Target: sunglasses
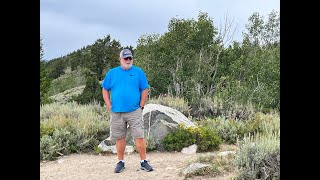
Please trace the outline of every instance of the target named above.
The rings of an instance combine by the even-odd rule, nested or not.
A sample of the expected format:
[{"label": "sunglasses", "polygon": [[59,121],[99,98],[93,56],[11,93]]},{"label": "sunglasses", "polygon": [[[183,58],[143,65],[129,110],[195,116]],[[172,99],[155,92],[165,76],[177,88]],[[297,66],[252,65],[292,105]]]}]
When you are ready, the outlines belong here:
[{"label": "sunglasses", "polygon": [[125,60],[132,60],[132,57],[127,57],[125,58],[123,59]]}]

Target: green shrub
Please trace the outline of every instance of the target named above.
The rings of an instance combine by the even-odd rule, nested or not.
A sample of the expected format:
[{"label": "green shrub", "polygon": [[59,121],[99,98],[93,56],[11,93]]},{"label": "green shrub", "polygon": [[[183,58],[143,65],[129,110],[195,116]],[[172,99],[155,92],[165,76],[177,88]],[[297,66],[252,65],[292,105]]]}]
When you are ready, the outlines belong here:
[{"label": "green shrub", "polygon": [[104,152],[103,151],[100,147],[96,146],[94,148],[94,152],[97,154]]},{"label": "green shrub", "polygon": [[62,154],[68,154],[77,152],[80,150],[79,146],[84,135],[80,130],[72,130],[64,128],[65,129],[58,129],[54,132],[53,136],[53,140],[58,144],[61,149],[60,152]]},{"label": "green shrub", "polygon": [[[280,175],[280,159],[279,161],[280,155],[280,130],[276,133],[270,134],[259,134],[259,133],[254,136],[246,136],[243,140],[238,142],[239,149],[236,155],[235,164],[239,168],[239,173],[237,179],[277,179]],[[270,158],[271,156],[272,162],[270,163],[266,163]],[[276,167],[270,168],[271,165]]]},{"label": "green shrub", "polygon": [[52,160],[56,158],[57,156],[56,150],[58,145],[53,139],[51,136],[45,135],[40,139],[40,160]]},{"label": "green shrub", "polygon": [[44,136],[45,135],[47,135],[52,136],[54,131],[54,128],[53,127],[44,125],[44,123],[42,122],[40,122],[40,138]]},{"label": "green shrub", "polygon": [[41,105],[53,103],[55,101],[53,100],[49,97],[48,93],[42,95],[41,93],[40,103]]},{"label": "green shrub", "polygon": [[261,113],[257,113],[255,116],[255,119],[257,119],[262,123],[259,123],[259,129],[262,133],[266,134],[277,133],[279,130],[280,132],[280,114],[277,112],[270,112],[272,113],[265,114]]},{"label": "green shrub", "polygon": [[215,118],[220,116],[224,116],[228,119],[232,119],[243,120],[248,119],[252,116],[253,116],[256,111],[254,107],[251,103],[243,104],[237,103],[236,101],[228,100],[223,100],[222,98],[218,97],[214,96],[216,97],[203,97],[198,100],[193,100],[195,101],[190,102],[191,107],[190,113],[192,117],[197,119],[210,118]]},{"label": "green shrub", "polygon": [[64,153],[64,155],[76,152],[82,152],[93,151],[96,146],[103,140],[106,139],[109,133],[109,115],[104,108],[97,104],[80,105],[74,102],[64,104],[54,103],[46,105],[40,107],[40,160],[52,160]]},{"label": "green shrub", "polygon": [[238,139],[242,139],[243,138],[245,134],[249,132],[249,130],[244,121],[238,121],[231,119],[227,119],[223,117],[219,117],[215,119],[208,119],[199,123],[203,125],[203,126],[216,130],[218,134],[221,138],[224,143],[230,144],[234,144],[236,143]]},{"label": "green shrub", "polygon": [[268,134],[277,133],[280,129],[280,117],[278,112],[273,112],[266,114],[260,113],[262,112],[257,112],[252,118],[246,121],[246,124],[248,133],[254,134],[259,133],[264,134]]},{"label": "green shrub", "polygon": [[167,134],[163,141],[164,148],[169,151],[180,151],[185,147],[195,144],[196,140],[194,134],[193,136],[192,132],[187,130],[182,127],[181,126],[178,130],[172,133]]},{"label": "green shrub", "polygon": [[153,137],[151,135],[147,137],[146,140],[146,150],[147,152],[152,151],[156,149],[156,143]]},{"label": "green shrub", "polygon": [[43,136],[40,140],[40,159],[43,160],[53,160],[57,157],[61,155],[67,155],[71,153],[86,152],[94,150],[95,146],[96,148],[100,142],[101,141],[97,139],[95,135],[89,136],[90,135],[84,133],[84,130],[79,129],[81,130],[72,129],[70,126],[69,128],[65,128],[55,129],[55,130],[52,136],[46,135]]},{"label": "green shrub", "polygon": [[261,178],[264,179],[274,179],[279,180],[280,178],[280,149],[273,153],[267,154],[262,160],[260,164],[259,165],[261,172],[260,170]]},{"label": "green shrub", "polygon": [[251,134],[264,133],[268,134],[277,132],[280,128],[280,119],[279,114],[275,113],[265,114],[258,112],[251,117],[251,119],[246,120],[242,120],[228,119],[222,116],[214,119],[207,119],[203,121],[199,121],[198,124],[216,130],[219,135],[222,139],[224,143],[231,144],[235,144],[238,140],[242,140],[244,136],[250,133]]},{"label": "green shrub", "polygon": [[198,151],[201,152],[205,152],[214,150],[218,150],[221,143],[221,139],[219,135],[212,129],[205,127],[200,127],[198,131],[196,133],[196,143],[198,146]]},{"label": "green shrub", "polygon": [[53,160],[57,157],[61,155],[66,155],[71,153],[78,152],[80,149],[79,145],[81,141],[82,137],[81,138],[82,134],[80,133],[72,133],[66,129],[56,129],[53,134],[52,136],[44,135],[40,140],[40,159],[45,160]]},{"label": "green shrub", "polygon": [[85,85],[86,82],[85,73],[89,72],[88,71],[87,69],[78,69],[71,72],[68,72],[53,80],[52,80],[50,88],[48,92],[49,97],[50,96],[55,95],[64,91],[70,89],[80,86]]},{"label": "green shrub", "polygon": [[70,101],[74,100],[80,104],[89,104],[93,102],[99,102],[99,103],[102,107],[104,104],[103,96],[102,93],[102,89],[98,79],[94,74],[87,73],[86,78],[86,84],[82,94],[79,95],[71,99]]},{"label": "green shrub", "polygon": [[85,85],[81,85],[83,86],[80,86],[70,89],[64,91],[60,93],[56,94],[52,96],[50,96],[50,100],[53,101],[50,103],[54,102],[63,103],[75,101],[73,100],[77,98],[77,96],[78,96],[83,93],[83,91],[85,87]]},{"label": "green shrub", "polygon": [[178,130],[174,132],[169,134],[164,138],[163,143],[165,149],[169,151],[180,151],[185,147],[187,147],[195,143],[198,147],[198,151],[205,151],[218,150],[221,143],[221,139],[213,129],[210,129],[206,127],[191,127],[185,128],[181,125]]}]

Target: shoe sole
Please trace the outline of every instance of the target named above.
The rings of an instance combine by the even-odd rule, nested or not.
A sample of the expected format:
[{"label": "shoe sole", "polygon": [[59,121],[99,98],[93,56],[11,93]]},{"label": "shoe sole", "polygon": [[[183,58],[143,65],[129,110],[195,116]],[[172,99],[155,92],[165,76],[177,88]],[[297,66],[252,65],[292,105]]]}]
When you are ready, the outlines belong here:
[{"label": "shoe sole", "polygon": [[146,168],[142,167],[140,167],[140,169],[145,171],[148,172],[153,171],[153,169],[151,170],[147,170]]},{"label": "shoe sole", "polygon": [[124,167],[118,172],[115,171],[115,173],[122,173],[120,172],[124,171],[125,167]]}]

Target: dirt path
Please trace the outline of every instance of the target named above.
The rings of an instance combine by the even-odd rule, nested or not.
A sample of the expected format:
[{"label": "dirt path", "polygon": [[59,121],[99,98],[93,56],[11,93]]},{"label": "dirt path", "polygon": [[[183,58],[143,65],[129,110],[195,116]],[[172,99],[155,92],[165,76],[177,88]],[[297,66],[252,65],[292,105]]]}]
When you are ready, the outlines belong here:
[{"label": "dirt path", "polygon": [[[185,154],[178,152],[147,152],[147,158],[155,170],[151,172],[146,172],[139,169],[140,165],[139,164],[140,158],[138,153],[125,154],[125,165],[126,169],[121,173],[114,173],[113,171],[117,162],[117,158],[116,154],[110,154],[110,153],[102,155],[86,154],[74,154],[67,156],[61,157],[57,160],[48,162],[40,162],[40,179],[43,180],[108,180],[106,179],[116,180],[120,179],[125,180],[145,180],[149,179],[154,180],[162,179],[169,180],[177,180],[186,179],[180,173],[191,161],[195,160],[200,156],[204,155],[207,153]],[[190,179],[205,179],[230,180],[233,174],[228,174],[222,177],[194,177]]]}]

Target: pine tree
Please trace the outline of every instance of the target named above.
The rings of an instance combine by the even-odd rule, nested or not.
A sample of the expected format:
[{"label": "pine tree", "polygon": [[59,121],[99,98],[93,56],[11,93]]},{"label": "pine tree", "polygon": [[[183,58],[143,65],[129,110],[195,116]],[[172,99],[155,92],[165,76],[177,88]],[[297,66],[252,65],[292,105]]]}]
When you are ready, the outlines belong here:
[{"label": "pine tree", "polygon": [[104,103],[101,86],[97,77],[96,74],[90,72],[86,74],[86,84],[85,88],[82,93],[77,97],[74,100],[80,104],[87,104],[91,103],[95,101],[100,103],[100,105],[103,105]]},{"label": "pine tree", "polygon": [[50,81],[47,75],[47,71],[45,69],[45,63],[46,63],[43,59],[44,54],[42,40],[41,35],[40,38],[40,104],[48,103],[50,102],[48,97],[47,93],[50,87]]}]

